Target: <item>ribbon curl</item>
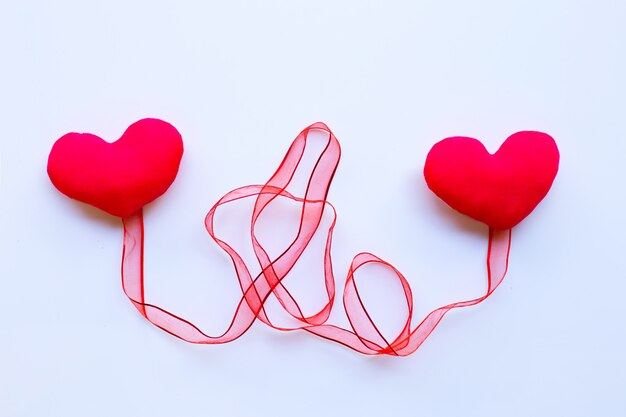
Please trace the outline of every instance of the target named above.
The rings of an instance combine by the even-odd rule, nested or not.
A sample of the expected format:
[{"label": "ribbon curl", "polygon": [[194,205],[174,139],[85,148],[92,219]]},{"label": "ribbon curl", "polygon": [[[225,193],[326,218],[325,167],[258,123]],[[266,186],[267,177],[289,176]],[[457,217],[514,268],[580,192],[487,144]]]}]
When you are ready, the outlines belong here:
[{"label": "ribbon curl", "polygon": [[[381,355],[406,356],[418,349],[450,310],[476,305],[487,299],[500,284],[506,275],[511,244],[511,230],[496,230],[490,227],[486,262],[488,286],[486,293],[480,297],[439,307],[428,314],[417,326],[413,327],[413,299],[411,287],[403,275],[391,264],[368,252],[359,253],[353,259],[346,278],[343,293],[343,304],[351,329],[327,324],[336,295],[331,252],[333,231],[336,223],[336,210],[326,198],[339,162],[341,152],[338,140],[324,123],[315,123],[302,131],[293,142],[277,170],[265,184],[245,186],[228,192],[209,211],[205,220],[206,229],[212,238],[231,258],[242,293],[230,324],[221,335],[209,336],[191,322],[145,300],[143,260],[144,254],[144,227],[142,210],[123,218],[124,240],[122,263],[122,281],[124,292],[143,317],[159,328],[185,341],[200,344],[217,344],[233,341],[246,332],[256,319],[279,331],[303,330],[343,345],[358,352],[369,355]],[[399,334],[391,341],[384,337],[368,312],[358,290],[355,273],[366,264],[379,264],[391,270],[402,286],[407,308],[406,320]],[[327,299],[323,307],[313,315],[306,316],[283,282],[319,229],[323,214],[328,208],[332,214],[332,220],[326,232],[323,273]],[[251,219],[250,236],[255,257],[262,270],[254,279],[241,255],[230,245],[216,235],[214,228],[215,213],[222,206],[245,198],[255,198]],[[286,198],[301,205],[298,233],[295,238],[281,254],[272,259],[257,237],[254,227],[262,213],[280,198]],[[309,176],[307,187],[302,197],[291,194],[287,189],[302,161],[312,131],[323,132],[326,141]],[[302,324],[294,327],[283,327],[273,324],[263,306],[272,294],[286,312]]]}]

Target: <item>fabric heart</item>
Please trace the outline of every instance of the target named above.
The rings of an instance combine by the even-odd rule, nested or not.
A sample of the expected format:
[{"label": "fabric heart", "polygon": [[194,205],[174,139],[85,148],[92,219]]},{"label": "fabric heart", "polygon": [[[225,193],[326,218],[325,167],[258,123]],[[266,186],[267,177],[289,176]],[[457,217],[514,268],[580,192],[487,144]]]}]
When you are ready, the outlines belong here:
[{"label": "fabric heart", "polygon": [[129,126],[120,139],[112,143],[106,142],[97,136],[85,133],[68,133],[56,141],[50,153],[48,161],[48,175],[56,188],[69,197],[99,208],[115,216],[125,217],[135,212],[164,193],[174,181],[178,171],[183,152],[183,145],[180,133],[169,123],[156,119],[142,119]]},{"label": "fabric heart", "polygon": [[495,229],[511,229],[531,213],[548,192],[558,171],[559,161],[559,151],[553,138],[545,133],[530,131],[521,131],[510,136],[493,155],[488,152],[482,143],[475,139],[466,137],[453,137],[442,140],[433,146],[425,160],[424,175],[429,188],[440,198],[452,208],[477,220],[482,222]]}]

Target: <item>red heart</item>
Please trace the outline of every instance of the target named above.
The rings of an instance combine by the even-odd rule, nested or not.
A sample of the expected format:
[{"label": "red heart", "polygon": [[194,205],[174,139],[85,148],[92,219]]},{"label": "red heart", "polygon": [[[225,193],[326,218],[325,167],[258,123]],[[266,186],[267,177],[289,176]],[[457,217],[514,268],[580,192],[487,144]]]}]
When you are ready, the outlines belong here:
[{"label": "red heart", "polygon": [[135,212],[164,193],[175,179],[183,153],[183,145],[181,135],[171,124],[157,119],[142,119],[129,126],[120,139],[111,144],[92,134],[68,133],[56,141],[50,153],[48,161],[48,175],[57,189],[69,197],[99,208],[115,216],[124,217]]},{"label": "red heart", "polygon": [[466,137],[453,137],[445,139],[434,145],[427,157],[424,169],[424,175],[429,188],[440,198],[454,209],[488,225],[495,229],[511,229],[531,213],[548,192],[558,171],[559,159],[559,151],[553,138],[545,133],[530,131],[522,131],[510,136],[493,155],[488,152],[482,143],[475,139]]}]

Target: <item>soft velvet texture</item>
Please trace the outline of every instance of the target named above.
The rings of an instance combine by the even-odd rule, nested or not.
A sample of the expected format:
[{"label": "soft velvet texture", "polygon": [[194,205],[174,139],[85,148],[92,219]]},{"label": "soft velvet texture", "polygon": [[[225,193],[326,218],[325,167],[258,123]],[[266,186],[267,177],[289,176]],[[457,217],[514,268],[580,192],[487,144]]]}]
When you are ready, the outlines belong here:
[{"label": "soft velvet texture", "polygon": [[68,133],[56,141],[50,153],[48,161],[48,175],[57,189],[69,197],[99,208],[115,216],[125,217],[135,212],[164,193],[174,181],[178,171],[183,152],[183,143],[180,133],[169,123],[156,119],[142,119],[129,126],[120,139],[112,143],[108,143],[97,136],[86,133]]},{"label": "soft velvet texture", "polygon": [[532,131],[521,131],[510,136],[493,155],[488,152],[482,143],[475,139],[467,137],[453,137],[445,139],[435,144],[428,154],[424,169],[424,175],[429,188],[440,198],[452,208],[477,220],[482,222],[495,229],[511,229],[531,213],[548,192],[558,171],[559,161],[559,151],[552,137],[544,133]]}]

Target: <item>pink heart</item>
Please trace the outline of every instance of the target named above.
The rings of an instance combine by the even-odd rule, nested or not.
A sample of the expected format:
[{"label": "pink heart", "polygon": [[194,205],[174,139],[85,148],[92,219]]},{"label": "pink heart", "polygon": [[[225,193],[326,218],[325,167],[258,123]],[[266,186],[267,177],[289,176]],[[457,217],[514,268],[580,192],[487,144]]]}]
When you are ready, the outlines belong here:
[{"label": "pink heart", "polygon": [[454,209],[488,225],[495,229],[511,229],[531,213],[548,192],[558,171],[559,161],[559,152],[556,144],[552,137],[544,133],[531,131],[523,131],[511,135],[493,155],[488,152],[482,143],[475,139],[467,137],[453,137],[445,139],[435,144],[428,154],[424,169],[424,175],[429,188],[440,198]]},{"label": "pink heart", "polygon": [[142,119],[129,126],[120,139],[112,143],[106,142],[97,136],[86,133],[68,133],[56,141],[50,153],[48,161],[48,175],[57,189],[69,197],[99,208],[115,216],[124,217],[137,211],[164,193],[174,181],[178,171],[183,152],[183,145],[180,133],[169,123],[156,119]]}]

